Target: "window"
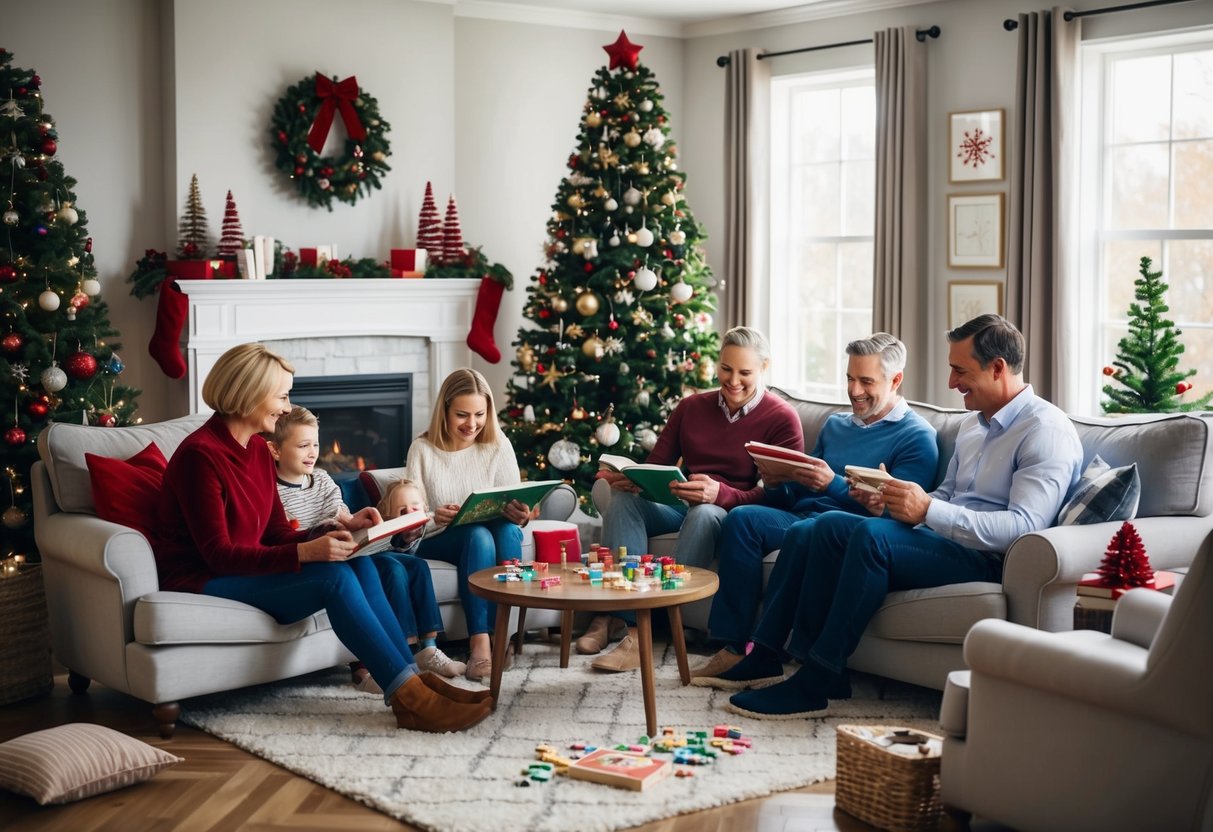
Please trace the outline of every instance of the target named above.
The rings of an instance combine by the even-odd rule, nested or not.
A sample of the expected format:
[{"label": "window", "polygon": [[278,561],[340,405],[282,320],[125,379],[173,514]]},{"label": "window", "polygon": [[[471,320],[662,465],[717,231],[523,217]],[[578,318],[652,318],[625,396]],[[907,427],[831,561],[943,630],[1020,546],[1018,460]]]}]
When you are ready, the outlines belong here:
[{"label": "window", "polygon": [[1169,317],[1182,332],[1180,370],[1197,369],[1188,397],[1198,397],[1213,388],[1213,31],[1183,36],[1084,46],[1083,60],[1081,210],[1083,243],[1079,258],[1084,317],[1075,328],[1080,366],[1091,371],[1078,400],[1082,412],[1099,413],[1105,379],[1099,369],[1115,360],[1118,342],[1127,332],[1128,313],[1142,256],[1149,256],[1168,284]]},{"label": "window", "polygon": [[772,80],[771,221],[768,328],[773,350],[772,379],[777,384],[803,393],[839,397],[845,388],[845,344],[872,331],[875,129],[874,71],[868,69],[843,73],[784,76]]}]

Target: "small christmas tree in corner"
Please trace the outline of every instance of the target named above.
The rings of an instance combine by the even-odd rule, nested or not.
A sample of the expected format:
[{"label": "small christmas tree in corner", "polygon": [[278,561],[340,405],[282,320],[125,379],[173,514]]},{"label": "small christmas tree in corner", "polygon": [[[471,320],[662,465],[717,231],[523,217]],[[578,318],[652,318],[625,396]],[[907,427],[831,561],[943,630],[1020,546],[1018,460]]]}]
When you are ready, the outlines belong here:
[{"label": "small christmas tree in corner", "polygon": [[1196,370],[1181,371],[1177,369],[1184,347],[1177,339],[1183,332],[1175,328],[1174,322],[1163,317],[1170,309],[1163,298],[1169,286],[1162,280],[1162,271],[1151,271],[1151,258],[1141,257],[1140,276],[1135,282],[1135,301],[1129,307],[1129,334],[1119,341],[1117,357],[1112,366],[1104,367],[1103,372],[1122,387],[1107,384],[1102,388],[1106,399],[1102,405],[1105,412],[1110,414],[1179,412],[1206,409],[1213,398],[1213,391],[1194,401],[1184,402],[1179,398],[1194,386],[1186,379],[1196,374]]}]

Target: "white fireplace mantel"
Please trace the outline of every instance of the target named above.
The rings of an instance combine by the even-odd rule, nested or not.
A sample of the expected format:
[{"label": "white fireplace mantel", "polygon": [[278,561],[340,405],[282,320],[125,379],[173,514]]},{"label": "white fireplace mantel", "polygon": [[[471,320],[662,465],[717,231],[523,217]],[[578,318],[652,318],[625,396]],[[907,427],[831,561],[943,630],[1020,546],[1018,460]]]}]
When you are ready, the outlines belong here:
[{"label": "white fireplace mantel", "polygon": [[439,387],[451,370],[471,364],[472,354],[466,343],[480,281],[475,279],[297,279],[254,281],[242,280],[182,280],[177,282],[189,303],[189,321],[186,345],[189,370],[189,407],[191,413],[210,412],[199,395],[204,381],[221,353],[236,345],[254,341],[365,336],[402,336],[427,338],[429,349],[430,401],[436,401]]}]

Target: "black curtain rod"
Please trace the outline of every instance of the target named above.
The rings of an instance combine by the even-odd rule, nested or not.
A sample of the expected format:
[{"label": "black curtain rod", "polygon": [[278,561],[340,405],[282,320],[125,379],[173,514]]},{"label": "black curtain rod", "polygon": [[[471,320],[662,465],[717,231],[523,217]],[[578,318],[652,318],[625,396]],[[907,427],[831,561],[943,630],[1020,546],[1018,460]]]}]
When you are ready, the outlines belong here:
[{"label": "black curtain rod", "polygon": [[[765,52],[758,55],[756,59],[760,60],[792,54],[831,49],[835,48],[874,43],[873,38],[850,41],[776,52]],[[942,32],[938,25],[934,25],[926,29],[916,31],[916,37],[919,42],[924,42],[928,38],[938,38]],[[716,62],[719,67],[727,67],[731,61],[728,55],[719,56]]]},{"label": "black curtain rod", "polygon": [[[1191,0],[1147,0],[1147,1],[1111,7],[1075,12],[1067,11],[1062,15],[1065,21],[1070,22],[1078,18],[1140,9],[1186,2],[1191,2]],[[1019,25],[1017,19],[1005,19],[1002,27],[1007,31],[1015,31]]]}]

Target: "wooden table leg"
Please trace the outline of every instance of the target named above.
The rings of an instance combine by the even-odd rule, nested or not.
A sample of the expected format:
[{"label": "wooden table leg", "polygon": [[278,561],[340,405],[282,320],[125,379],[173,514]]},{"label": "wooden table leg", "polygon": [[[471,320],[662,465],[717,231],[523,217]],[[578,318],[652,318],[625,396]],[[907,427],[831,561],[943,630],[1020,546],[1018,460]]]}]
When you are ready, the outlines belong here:
[{"label": "wooden table leg", "polygon": [[516,656],[521,655],[522,651],[525,634],[525,621],[527,608],[520,606],[518,617],[518,627],[516,637],[516,641],[514,645],[514,653]]},{"label": "wooden table leg", "polygon": [[491,682],[490,689],[495,708],[499,698],[502,674],[504,669],[509,639],[508,629],[511,607],[506,604],[498,603],[496,615],[495,636],[493,643]]},{"label": "wooden table leg", "polygon": [[570,651],[571,635],[573,623],[573,609],[567,609],[562,611],[561,615],[560,668],[567,668],[569,663]]},{"label": "wooden table leg", "polygon": [[686,650],[685,635],[683,631],[680,608],[679,606],[672,606],[667,609],[668,616],[677,659],[680,677],[683,686],[689,685],[691,678]]},{"label": "wooden table leg", "polygon": [[652,636],[651,625],[651,610],[639,608],[636,612],[640,657],[640,667],[647,732],[650,737],[657,734],[657,726]]}]

